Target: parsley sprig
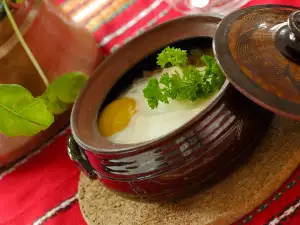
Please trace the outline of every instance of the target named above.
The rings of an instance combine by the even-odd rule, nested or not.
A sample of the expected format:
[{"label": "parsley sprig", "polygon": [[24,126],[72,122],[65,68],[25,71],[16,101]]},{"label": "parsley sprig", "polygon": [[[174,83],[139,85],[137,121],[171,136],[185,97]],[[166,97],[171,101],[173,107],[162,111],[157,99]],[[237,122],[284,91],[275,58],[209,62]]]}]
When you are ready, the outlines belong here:
[{"label": "parsley sprig", "polygon": [[216,61],[213,57],[204,54],[200,59],[206,64],[205,70],[201,71],[196,66],[188,65],[188,58],[187,51],[176,48],[167,47],[157,56],[157,63],[161,68],[165,68],[169,66],[179,66],[182,70],[182,76],[176,70],[173,74],[165,73],[158,79],[154,77],[150,78],[148,83],[143,92],[150,108],[155,109],[160,102],[168,104],[170,99],[194,101],[200,98],[204,98],[217,91],[221,88],[225,81],[225,78]]},{"label": "parsley sprig", "polygon": [[186,50],[182,50],[178,48],[172,48],[168,46],[158,55],[157,60],[157,64],[162,68],[164,68],[170,65],[170,64],[173,66],[184,66],[186,65],[188,61],[187,52]]}]

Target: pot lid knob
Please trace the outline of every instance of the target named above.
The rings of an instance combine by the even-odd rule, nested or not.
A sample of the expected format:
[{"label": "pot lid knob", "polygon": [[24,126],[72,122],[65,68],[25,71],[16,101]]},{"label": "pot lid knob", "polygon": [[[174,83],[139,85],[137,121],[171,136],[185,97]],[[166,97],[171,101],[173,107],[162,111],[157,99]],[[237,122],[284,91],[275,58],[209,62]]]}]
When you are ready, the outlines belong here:
[{"label": "pot lid knob", "polygon": [[281,27],[278,30],[276,34],[276,46],[280,51],[280,52],[291,60],[292,60],[296,63],[300,64],[300,10],[291,14],[288,18],[287,24],[285,24]]},{"label": "pot lid knob", "polygon": [[229,80],[233,86],[246,96],[263,107],[276,113],[295,120],[300,120],[300,9],[294,7],[278,5],[261,5],[242,9],[231,14],[224,18],[219,25],[214,40],[214,52],[217,60],[225,75]]}]

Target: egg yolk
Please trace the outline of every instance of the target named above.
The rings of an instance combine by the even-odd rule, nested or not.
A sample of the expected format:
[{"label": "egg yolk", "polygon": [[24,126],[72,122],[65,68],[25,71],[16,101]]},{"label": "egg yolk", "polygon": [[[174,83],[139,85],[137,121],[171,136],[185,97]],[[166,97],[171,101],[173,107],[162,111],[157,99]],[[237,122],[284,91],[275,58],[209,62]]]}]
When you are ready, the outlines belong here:
[{"label": "egg yolk", "polygon": [[106,137],[111,136],[116,133],[121,131],[127,127],[129,123],[131,118],[136,112],[136,102],[133,98],[122,98],[118,99],[107,105],[101,113],[98,122],[98,127],[100,132],[102,136]]}]

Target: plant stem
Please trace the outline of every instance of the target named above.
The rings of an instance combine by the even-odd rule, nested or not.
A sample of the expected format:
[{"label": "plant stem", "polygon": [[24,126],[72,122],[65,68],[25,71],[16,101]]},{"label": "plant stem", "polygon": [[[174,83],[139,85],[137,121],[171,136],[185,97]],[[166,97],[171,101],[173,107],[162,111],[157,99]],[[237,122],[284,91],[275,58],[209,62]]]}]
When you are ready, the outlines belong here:
[{"label": "plant stem", "polygon": [[36,59],[33,55],[30,49],[26,43],[15,21],[13,17],[7,4],[7,0],[3,0],[3,5],[8,18],[17,37],[20,43],[24,49],[26,53],[36,69],[38,73],[42,79],[46,87],[50,84],[49,83],[48,80],[40,66]]}]

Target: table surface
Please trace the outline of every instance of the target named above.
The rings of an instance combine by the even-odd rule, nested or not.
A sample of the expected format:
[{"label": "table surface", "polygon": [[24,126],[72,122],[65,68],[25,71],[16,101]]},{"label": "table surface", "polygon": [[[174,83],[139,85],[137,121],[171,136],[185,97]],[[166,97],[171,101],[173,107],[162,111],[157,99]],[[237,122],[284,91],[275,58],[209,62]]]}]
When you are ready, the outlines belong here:
[{"label": "table surface", "polygon": [[[80,171],[68,157],[66,148],[67,138],[71,130],[67,128],[43,146],[29,154],[0,173],[0,225],[46,224],[51,225],[82,225],[86,224],[81,214],[77,199],[77,188]],[[83,22],[94,34],[99,46],[108,52],[112,52],[127,41],[149,28],[172,18],[179,17],[179,13],[169,8],[167,4],[161,0],[117,0],[104,12],[96,13],[91,17],[83,18]],[[272,225],[281,224],[300,224],[300,167],[280,189],[248,215],[236,222],[236,225],[245,224],[261,225],[266,224]],[[65,12],[74,16],[80,11],[86,7],[86,3],[93,2],[89,0],[57,0]],[[300,0],[253,0],[247,5],[264,4],[286,4],[300,7]]]}]

